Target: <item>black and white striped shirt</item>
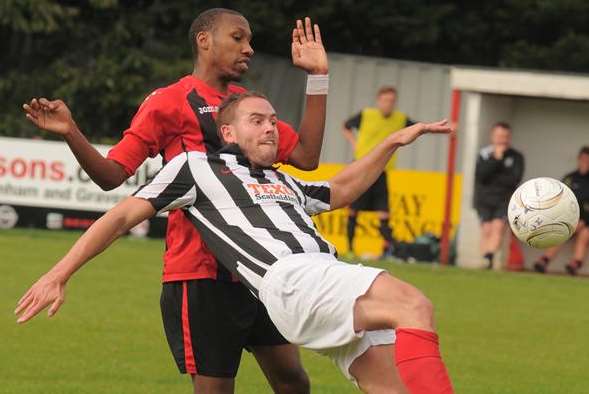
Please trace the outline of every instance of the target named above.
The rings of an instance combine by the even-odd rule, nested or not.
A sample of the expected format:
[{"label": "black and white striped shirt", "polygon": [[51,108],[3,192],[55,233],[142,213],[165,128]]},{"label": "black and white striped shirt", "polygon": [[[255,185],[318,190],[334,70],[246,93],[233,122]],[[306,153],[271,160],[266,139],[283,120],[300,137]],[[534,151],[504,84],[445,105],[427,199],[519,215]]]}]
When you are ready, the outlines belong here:
[{"label": "black and white striped shirt", "polygon": [[328,182],[304,182],[275,169],[253,169],[235,146],[225,150],[230,153],[207,154],[200,152],[182,153],[167,163],[151,182],[139,189],[134,195],[149,201],[158,212],[181,208],[197,228],[209,248],[220,262],[233,273],[256,294],[261,280],[269,266],[279,259],[292,254],[314,252],[336,254],[335,247],[323,238],[316,229],[310,216],[330,209],[330,190]]}]

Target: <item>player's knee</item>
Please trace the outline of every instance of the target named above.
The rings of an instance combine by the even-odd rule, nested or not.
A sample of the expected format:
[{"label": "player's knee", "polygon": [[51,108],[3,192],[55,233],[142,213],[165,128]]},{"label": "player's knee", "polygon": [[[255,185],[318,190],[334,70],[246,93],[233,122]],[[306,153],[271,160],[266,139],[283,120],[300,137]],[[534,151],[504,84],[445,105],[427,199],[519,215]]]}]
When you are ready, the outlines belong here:
[{"label": "player's knee", "polygon": [[292,369],[275,377],[275,381],[274,388],[278,394],[306,394],[310,393],[310,380],[305,370],[301,367],[299,368]]},{"label": "player's knee", "polygon": [[414,320],[424,325],[431,325],[433,321],[433,317],[434,311],[433,303],[421,292],[417,291],[415,295],[411,299],[408,304],[411,315]]},{"label": "player's knee", "polygon": [[230,378],[221,378],[211,377],[199,375],[191,375],[193,383],[193,389],[195,394],[232,394],[234,391],[234,379]]},{"label": "player's knee", "polygon": [[433,325],[434,306],[430,299],[426,297],[422,292],[416,301],[415,308],[416,317],[422,322],[427,325]]},{"label": "player's knee", "polygon": [[411,286],[405,291],[403,303],[403,311],[401,319],[399,322],[399,326],[413,326],[416,328],[433,329],[433,325],[434,307],[432,302],[419,290]]}]

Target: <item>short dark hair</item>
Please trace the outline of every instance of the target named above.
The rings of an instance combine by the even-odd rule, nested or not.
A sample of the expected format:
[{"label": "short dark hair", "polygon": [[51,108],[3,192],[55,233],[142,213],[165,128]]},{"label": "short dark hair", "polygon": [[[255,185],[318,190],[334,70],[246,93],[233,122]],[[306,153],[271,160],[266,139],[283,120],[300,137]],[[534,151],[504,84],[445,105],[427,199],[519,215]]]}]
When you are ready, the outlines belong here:
[{"label": "short dark hair", "polygon": [[221,131],[221,126],[226,124],[230,124],[234,119],[236,110],[239,104],[245,99],[254,97],[263,99],[268,100],[268,99],[264,94],[254,91],[249,91],[242,93],[237,93],[230,95],[223,100],[219,106],[216,119],[217,132],[221,141],[224,142],[223,137]]},{"label": "short dark hair", "polygon": [[243,15],[237,11],[224,8],[211,8],[200,13],[192,22],[189,31],[189,40],[195,61],[198,56],[198,47],[196,44],[196,37],[200,31],[213,31],[220,17],[224,14],[238,15],[243,17]]},{"label": "short dark hair", "polygon": [[583,146],[580,150],[578,156],[585,155],[583,154],[588,155],[589,155],[589,146]]},{"label": "short dark hair", "polygon": [[385,85],[385,86],[380,87],[377,93],[377,97],[381,96],[383,94],[391,93],[397,95],[397,89],[393,86],[389,85]]},{"label": "short dark hair", "polygon": [[490,130],[492,130],[498,127],[501,128],[505,129],[511,132],[512,130],[510,124],[505,121],[499,121],[495,123],[494,123]]}]

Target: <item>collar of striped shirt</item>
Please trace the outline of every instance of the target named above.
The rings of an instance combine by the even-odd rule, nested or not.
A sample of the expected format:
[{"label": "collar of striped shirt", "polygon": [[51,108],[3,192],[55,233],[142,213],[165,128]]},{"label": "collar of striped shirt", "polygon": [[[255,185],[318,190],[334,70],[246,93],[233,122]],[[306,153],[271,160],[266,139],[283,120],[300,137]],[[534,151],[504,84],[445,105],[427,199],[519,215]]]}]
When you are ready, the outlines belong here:
[{"label": "collar of striped shirt", "polygon": [[[253,168],[250,162],[241,149],[238,144],[234,143],[223,145],[220,149],[214,153],[215,155],[226,154],[231,154],[236,156],[238,164],[251,168]],[[274,166],[277,164],[273,164],[272,166],[266,167],[257,167],[256,170],[275,170],[279,167]]]}]

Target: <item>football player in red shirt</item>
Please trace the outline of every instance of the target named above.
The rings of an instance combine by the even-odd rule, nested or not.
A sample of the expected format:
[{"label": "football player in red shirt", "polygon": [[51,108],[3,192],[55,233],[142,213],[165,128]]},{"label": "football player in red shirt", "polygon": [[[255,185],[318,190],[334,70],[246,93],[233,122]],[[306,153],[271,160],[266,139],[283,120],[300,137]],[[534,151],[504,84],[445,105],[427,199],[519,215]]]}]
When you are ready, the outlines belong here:
[{"label": "football player in red shirt", "polygon": [[[232,393],[243,347],[252,351],[275,393],[309,393],[309,380],[300,362],[298,350],[280,335],[269,318],[263,305],[222,266],[218,265],[194,228],[180,210],[169,214],[164,262],[161,310],[167,339],[179,369],[193,377],[194,389],[200,393]],[[225,96],[245,90],[231,83],[239,80],[246,71],[253,52],[250,42],[252,33],[245,17],[233,10],[214,8],[201,13],[192,23],[189,34],[194,56],[194,72],[173,84],[154,91],[145,99],[119,143],[104,157],[92,147],[77,126],[67,106],[60,100],[34,99],[24,106],[27,118],[38,127],[62,136],[88,175],[104,190],[114,189],[131,176],[146,158],[161,154],[166,161],[183,151],[216,151],[220,145],[214,122],[218,105]],[[297,134],[287,123],[279,123],[280,141],[278,160],[306,170],[315,168],[318,164],[325,122],[328,65],[318,26],[307,19],[297,21],[292,33],[292,63],[308,72],[306,109]]]}]

